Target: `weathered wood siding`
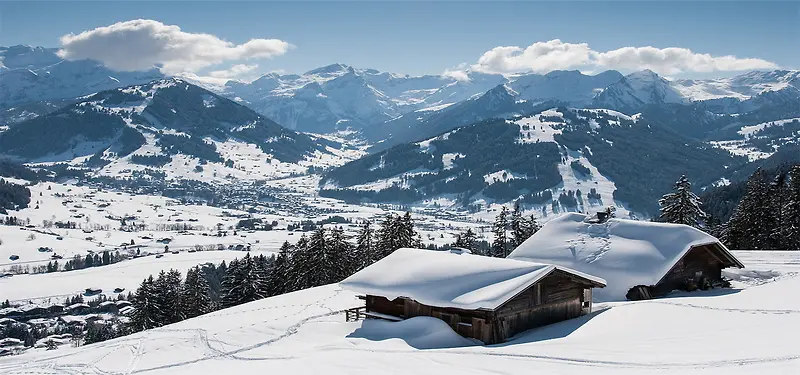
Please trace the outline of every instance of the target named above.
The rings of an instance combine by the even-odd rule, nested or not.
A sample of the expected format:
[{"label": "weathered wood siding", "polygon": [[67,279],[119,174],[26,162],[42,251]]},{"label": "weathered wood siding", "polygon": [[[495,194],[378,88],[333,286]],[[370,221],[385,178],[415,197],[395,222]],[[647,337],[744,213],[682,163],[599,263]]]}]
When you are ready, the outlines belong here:
[{"label": "weathered wood siding", "polygon": [[[537,327],[577,317],[591,311],[591,286],[560,271],[555,271],[494,310],[481,309],[477,310],[466,310],[454,308],[428,306],[411,299],[401,298],[390,301],[384,297],[367,295],[366,300],[367,310],[404,318],[420,316],[431,316],[447,322],[453,330],[463,336],[478,339],[487,344],[500,343],[521,332]],[[588,297],[589,305],[583,303]]]},{"label": "weathered wood siding", "polygon": [[585,289],[590,287],[571,278],[559,271],[555,271],[527,290],[504,304],[496,310],[496,321],[494,332],[497,342],[501,342],[521,332],[537,327],[577,317],[584,314],[583,302],[585,294]]},{"label": "weathered wood siding", "polygon": [[404,300],[400,298],[390,301],[386,298],[380,296],[368,295],[366,297],[366,310],[368,311],[377,312],[394,316],[405,318],[404,313]]},{"label": "weathered wood siding", "polygon": [[723,261],[714,245],[705,245],[692,248],[678,261],[654,288],[654,294],[658,296],[663,295],[684,286],[688,280],[698,281],[700,276],[707,277],[710,281],[721,280],[722,277],[721,270],[725,267]]}]

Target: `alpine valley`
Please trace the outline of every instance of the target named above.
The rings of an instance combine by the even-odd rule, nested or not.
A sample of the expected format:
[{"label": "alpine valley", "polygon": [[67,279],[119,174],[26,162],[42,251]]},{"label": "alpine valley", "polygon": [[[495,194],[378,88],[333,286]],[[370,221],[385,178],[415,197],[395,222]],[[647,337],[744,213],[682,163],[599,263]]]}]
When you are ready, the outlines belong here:
[{"label": "alpine valley", "polygon": [[192,76],[168,77],[157,71],[115,72],[92,60],[64,61],[50,48],[16,46],[0,48],[0,153],[10,161],[40,168],[58,168],[68,176],[115,184],[132,179],[164,187],[173,184],[201,184],[212,190],[233,184],[252,183],[303,176],[303,193],[345,200],[352,203],[382,203],[444,207],[456,212],[488,212],[492,206],[519,200],[540,217],[564,211],[589,211],[610,205],[633,217],[648,218],[658,211],[658,199],[682,173],[704,190],[743,180],[759,166],[775,166],[800,159],[796,151],[800,120],[800,71],[755,71],[728,78],[700,80],[669,80],[649,70],[624,75],[614,70],[591,75],[575,71],[505,75],[466,71],[461,74],[410,76],[334,64],[299,74],[268,74],[252,81],[211,82]]}]

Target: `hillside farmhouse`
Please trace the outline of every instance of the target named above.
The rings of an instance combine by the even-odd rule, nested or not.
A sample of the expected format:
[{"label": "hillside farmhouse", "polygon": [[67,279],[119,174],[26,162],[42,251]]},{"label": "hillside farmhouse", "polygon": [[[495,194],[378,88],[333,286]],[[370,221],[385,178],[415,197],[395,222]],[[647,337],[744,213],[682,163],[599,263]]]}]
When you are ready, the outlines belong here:
[{"label": "hillside farmhouse", "polygon": [[420,316],[431,316],[447,322],[453,330],[463,336],[480,340],[487,344],[500,343],[523,331],[536,327],[577,317],[591,312],[592,288],[603,288],[606,282],[600,278],[559,266],[509,259],[480,256],[457,250],[449,251],[436,251],[404,248],[397,251],[340,282],[343,288],[364,294],[365,306],[352,311],[356,320],[361,317],[399,320]]},{"label": "hillside farmhouse", "polygon": [[509,259],[546,263],[569,268],[601,277],[607,281],[608,287],[594,295],[597,300],[604,301],[629,299],[634,300],[663,296],[674,290],[692,290],[725,285],[721,270],[731,267],[744,268],[743,264],[716,238],[691,226],[611,218],[598,218],[576,213],[567,213],[551,220],[509,255]]}]

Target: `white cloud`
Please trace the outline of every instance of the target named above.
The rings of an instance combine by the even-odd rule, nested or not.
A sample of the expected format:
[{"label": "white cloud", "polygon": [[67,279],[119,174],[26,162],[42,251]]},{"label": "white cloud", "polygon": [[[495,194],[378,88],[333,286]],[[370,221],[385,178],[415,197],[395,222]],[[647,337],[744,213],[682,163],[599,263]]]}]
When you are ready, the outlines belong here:
[{"label": "white cloud", "polygon": [[472,67],[473,70],[488,73],[511,73],[529,71],[543,73],[559,69],[570,69],[587,65],[591,58],[591,50],[586,43],[579,44],[565,43],[556,39],[546,42],[537,42],[525,48],[514,46],[504,46],[496,47],[484,53]]},{"label": "white cloud", "polygon": [[760,59],[752,58],[739,58],[730,55],[724,56],[713,56],[709,54],[695,53],[689,49],[672,47],[662,49],[649,46],[645,47],[626,47],[602,53],[596,53],[595,61],[597,65],[614,69],[621,69],[638,70],[649,69],[661,74],[677,74],[689,72],[704,72],[741,71],[759,69],[773,69],[779,67],[775,63]]},{"label": "white cloud", "polygon": [[630,47],[626,47],[604,52],[592,50],[587,43],[567,43],[556,39],[545,42],[537,42],[525,48],[514,46],[504,46],[496,47],[486,52],[470,67],[473,71],[503,74],[526,72],[546,73],[555,70],[580,69],[584,71],[601,69],[638,70],[649,69],[661,74],[677,74],[695,72],[741,71],[759,69],[773,69],[778,67],[776,63],[756,58],[739,58],[730,55],[719,56],[697,53],[685,48]]},{"label": "white cloud", "polygon": [[236,64],[229,68],[230,69],[211,71],[208,75],[215,78],[234,78],[241,77],[253,71],[258,68],[258,64],[246,65],[248,64]]},{"label": "white cloud", "polygon": [[454,79],[461,82],[469,82],[470,80],[469,74],[464,70],[467,68],[467,64],[463,63],[452,69],[446,69],[441,75],[442,77]]},{"label": "white cloud", "polygon": [[77,34],[69,34],[61,37],[62,47],[59,52],[60,57],[71,60],[80,59],[92,59],[100,61],[111,69],[128,71],[148,69],[159,66],[164,73],[195,72],[203,68],[224,62],[262,58],[270,58],[285,54],[292,46],[287,42],[276,39],[252,39],[245,43],[237,45],[209,34],[183,32],[178,26],[164,24],[158,21],[138,19],[100,27]]}]

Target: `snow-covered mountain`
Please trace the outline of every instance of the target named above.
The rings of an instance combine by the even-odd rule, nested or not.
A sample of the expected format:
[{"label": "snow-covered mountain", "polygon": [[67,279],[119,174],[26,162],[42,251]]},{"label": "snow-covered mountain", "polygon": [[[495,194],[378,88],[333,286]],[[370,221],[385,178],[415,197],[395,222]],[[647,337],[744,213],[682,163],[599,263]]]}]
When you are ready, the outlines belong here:
[{"label": "snow-covered mountain", "polygon": [[509,85],[518,95],[520,99],[533,100],[554,100],[567,103],[571,106],[582,106],[590,103],[593,97],[607,87],[619,81],[624,76],[616,71],[611,70],[595,75],[587,75],[577,71],[554,71],[544,75],[534,74],[526,74],[515,78]]},{"label": "snow-covered mountain", "polygon": [[168,78],[145,84],[104,91],[81,98],[78,102],[53,112],[14,125],[0,135],[0,153],[27,162],[62,162],[91,167],[116,176],[136,170],[159,167],[171,176],[186,177],[191,174],[212,174],[221,178],[237,170],[254,178],[303,171],[309,165],[326,165],[324,159],[333,164],[345,162],[338,143],[287,129],[248,108],[178,78]]},{"label": "snow-covered mountain", "polygon": [[776,70],[774,71],[754,71],[728,78],[701,80],[694,80],[680,79],[672,82],[673,87],[680,92],[682,96],[697,101],[724,98],[733,98],[741,100],[745,100],[766,92],[782,90],[790,86],[800,87],[800,71],[784,70]]},{"label": "snow-covered mountain", "polygon": [[373,152],[385,149],[398,144],[430,138],[445,132],[480,121],[492,118],[507,118],[522,115],[556,106],[560,102],[550,101],[537,101],[520,99],[520,95],[511,88],[511,84],[501,84],[486,92],[455,104],[437,108],[421,110],[409,113],[380,125],[369,128],[361,131],[365,138],[376,143],[372,148]]},{"label": "snow-covered mountain", "polygon": [[[743,163],[744,159],[731,156],[728,152],[677,133],[665,127],[652,125],[638,117],[604,109],[574,109],[558,107],[508,119],[495,118],[456,128],[425,140],[400,144],[349,163],[327,173],[321,184],[321,194],[342,199],[372,201],[415,202],[444,200],[454,204],[469,205],[475,203],[507,202],[521,198],[523,203],[542,206],[543,212],[560,212],[566,210],[590,211],[592,206],[615,204],[622,210],[651,214],[656,213],[658,198],[670,188],[675,176],[686,174],[700,183],[728,167]],[[505,94],[496,97],[512,96],[508,89]]]},{"label": "snow-covered mountain", "polygon": [[[430,75],[422,76],[408,76],[382,72],[371,69],[357,69],[341,64],[334,64],[298,75],[268,74],[250,83],[230,81],[222,91],[224,95],[241,100],[263,114],[288,127],[306,131],[327,132],[345,127],[364,129],[371,134],[391,134],[392,130],[384,131],[367,129],[382,127],[404,115],[419,117],[414,112],[432,112],[453,104],[477,97],[503,84],[515,92],[518,99],[539,100],[559,100],[577,106],[588,104],[596,93],[620,79],[622,75],[615,71],[609,71],[593,76],[583,74],[577,71],[556,71],[546,74],[526,74],[506,77],[501,75],[469,72],[460,80],[450,77]],[[388,124],[391,130],[394,124]]]},{"label": "snow-covered mountain", "polygon": [[66,61],[56,55],[57,49],[25,46],[0,47],[0,111],[0,122],[9,123],[17,122],[40,115],[77,97],[105,90],[148,82],[164,76],[156,70],[141,72],[117,72],[109,69],[99,62],[88,60]]},{"label": "snow-covered mountain", "polygon": [[408,112],[428,107],[457,102],[483,92],[505,81],[504,76],[473,73],[467,82],[441,76],[405,76],[368,69],[358,69],[342,64],[334,64],[309,71],[301,75],[282,75],[271,73],[249,83],[231,81],[221,90],[222,94],[246,104],[259,112],[292,129],[326,133],[345,128],[361,129],[390,120]]},{"label": "snow-covered mountain", "polygon": [[627,75],[604,89],[593,98],[591,106],[599,108],[609,108],[633,114],[646,105],[655,105],[675,103],[688,103],[689,99],[684,96],[672,86],[671,82],[667,80],[650,70],[644,70]]}]

